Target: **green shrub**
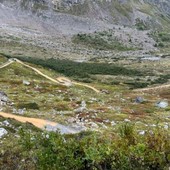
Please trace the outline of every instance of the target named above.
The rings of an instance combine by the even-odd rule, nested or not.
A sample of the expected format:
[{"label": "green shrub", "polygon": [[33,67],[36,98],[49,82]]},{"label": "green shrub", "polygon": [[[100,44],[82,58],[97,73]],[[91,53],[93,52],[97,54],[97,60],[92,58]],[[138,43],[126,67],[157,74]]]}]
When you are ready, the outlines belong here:
[{"label": "green shrub", "polygon": [[17,108],[24,109],[22,108],[28,109],[39,110],[39,107],[37,103],[33,102],[34,103],[19,103],[17,106]]},{"label": "green shrub", "polygon": [[109,134],[101,134],[93,132],[85,134],[81,133],[76,135],[62,135],[58,133],[51,132],[45,133],[40,132],[34,135],[31,135],[30,132],[21,132],[20,144],[23,148],[25,150],[33,152],[37,160],[36,164],[38,169],[46,170],[51,169],[66,170],[70,169],[81,170],[109,170],[107,169],[114,170],[118,169],[127,170],[156,170],[163,170],[169,167],[170,159],[169,160],[170,152],[170,136],[169,132],[159,127],[157,127],[151,131],[148,130],[145,135],[139,135],[135,129],[134,125],[127,123],[120,125],[118,135],[112,132]]},{"label": "green shrub", "polygon": [[158,43],[158,47],[164,47],[164,43],[160,42]]},{"label": "green shrub", "polygon": [[102,50],[117,50],[122,51],[135,50],[124,45],[114,38],[114,37],[111,32],[104,31],[102,32],[96,32],[92,34],[78,34],[74,36],[73,35],[72,41],[77,44],[80,44],[88,46],[86,47]]},{"label": "green shrub", "polygon": [[90,79],[90,75],[100,74],[103,75],[120,75],[137,76],[141,76],[147,74],[144,72],[142,72],[138,70],[132,69],[128,69],[122,66],[118,66],[113,64],[101,63],[80,63],[68,60],[53,59],[53,58],[46,60],[39,59],[28,57],[15,57],[22,60],[23,61],[34,63],[34,64],[49,68],[54,70],[67,76],[71,77],[75,77],[76,79],[81,78],[83,81],[83,79],[88,82],[88,81],[92,81]]}]

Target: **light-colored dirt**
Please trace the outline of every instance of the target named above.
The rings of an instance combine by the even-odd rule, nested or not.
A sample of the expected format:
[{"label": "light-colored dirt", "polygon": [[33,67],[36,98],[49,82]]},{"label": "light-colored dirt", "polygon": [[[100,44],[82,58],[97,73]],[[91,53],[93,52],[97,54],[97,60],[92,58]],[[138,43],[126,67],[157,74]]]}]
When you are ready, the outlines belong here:
[{"label": "light-colored dirt", "polygon": [[25,123],[27,122],[32,124],[38,128],[49,131],[58,131],[62,134],[72,134],[77,133],[81,131],[81,129],[75,129],[71,127],[59,124],[59,123],[48,121],[43,119],[33,118],[25,117],[12,114],[1,112],[0,111],[0,116],[7,118],[15,119],[16,120],[20,122]]},{"label": "light-colored dirt", "polygon": [[57,80],[61,83],[68,84],[66,85],[70,84],[71,85],[72,84],[80,86],[83,86],[91,89],[97,93],[101,92],[100,91],[93,87],[89,85],[82,83],[80,83],[72,81],[69,79],[65,77],[58,77]]},{"label": "light-colored dirt", "polygon": [[1,112],[0,111],[0,116],[7,118],[12,118],[20,122],[24,123],[28,122],[39,128],[43,129],[48,124],[52,126],[56,126],[58,124],[54,122],[50,122],[42,119],[34,118],[25,117],[12,114]]},{"label": "light-colored dirt", "polygon": [[4,68],[13,63],[14,61],[11,60],[7,62],[0,66],[0,69]]},{"label": "light-colored dirt", "polygon": [[42,72],[35,68],[26,64],[21,61],[17,59],[15,59],[17,62],[25,66],[26,67],[27,67],[33,70],[39,74],[40,75],[51,81],[55,83],[60,84],[60,82],[42,73]]}]

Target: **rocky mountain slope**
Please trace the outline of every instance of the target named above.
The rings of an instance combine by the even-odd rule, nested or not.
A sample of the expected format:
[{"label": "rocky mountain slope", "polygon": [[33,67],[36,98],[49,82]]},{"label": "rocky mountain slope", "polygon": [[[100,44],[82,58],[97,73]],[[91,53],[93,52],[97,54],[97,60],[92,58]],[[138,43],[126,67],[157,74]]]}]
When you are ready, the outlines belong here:
[{"label": "rocky mountain slope", "polygon": [[[30,0],[32,1],[24,0],[11,0],[13,1],[5,0],[1,0],[1,8],[0,6],[1,19],[4,23],[7,22],[7,23],[16,21],[19,18],[25,19],[20,21],[24,26],[26,20],[29,21],[31,15],[31,26],[35,25],[34,22],[39,25],[41,23],[45,28],[47,24],[52,28],[60,31],[64,29],[72,29],[76,31],[84,31],[93,30],[102,27],[106,26],[106,22],[108,25],[113,24],[130,25],[128,26],[134,25],[140,22],[151,28],[155,26],[162,28],[167,26],[168,22],[170,22],[169,14],[170,10],[170,0],[163,1],[157,0],[158,1],[148,0],[102,0],[104,1],[96,0],[63,0],[65,1],[57,0]],[[39,16],[38,20],[35,16]]]},{"label": "rocky mountain slope", "polygon": [[[110,58],[116,56],[137,56],[147,54],[156,50],[155,46],[158,44],[149,35],[152,30],[169,30],[170,19],[169,12],[170,9],[169,4],[170,0],[163,1],[141,0],[105,0],[101,1],[97,0],[63,0],[65,1],[56,0],[0,0],[0,22],[1,52],[6,53],[12,53],[16,55],[38,56],[51,57],[63,57],[71,59],[76,59],[78,60],[84,58],[88,60],[92,58],[101,57],[105,56]],[[109,38],[110,44],[114,41],[117,42],[116,46],[120,46],[124,49],[132,49],[124,52],[115,49],[110,51],[110,49],[102,50],[88,48],[80,43],[73,43],[73,39],[74,35],[83,34],[92,34],[95,32],[103,32],[102,31],[111,32],[112,38],[107,37],[106,42]],[[104,37],[99,37],[99,41],[105,41]]]}]

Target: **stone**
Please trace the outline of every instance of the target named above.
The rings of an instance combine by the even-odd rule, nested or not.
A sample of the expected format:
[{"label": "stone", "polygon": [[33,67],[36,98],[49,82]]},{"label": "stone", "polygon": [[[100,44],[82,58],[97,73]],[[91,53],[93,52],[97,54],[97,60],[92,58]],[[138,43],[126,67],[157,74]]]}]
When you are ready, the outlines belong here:
[{"label": "stone", "polygon": [[18,114],[23,115],[26,110],[25,108],[21,109],[18,109]]},{"label": "stone", "polygon": [[130,122],[130,120],[128,119],[124,119],[124,122]]},{"label": "stone", "polygon": [[111,121],[111,125],[114,126],[116,125],[115,121]]},{"label": "stone", "polygon": [[169,126],[168,125],[164,125],[164,129],[168,130],[169,128]]},{"label": "stone", "polygon": [[80,113],[88,109],[86,107],[86,103],[87,102],[83,101],[81,102],[81,106],[73,111],[77,112],[75,113]]},{"label": "stone", "polygon": [[81,102],[81,107],[86,108],[86,102],[84,101]]},{"label": "stone", "polygon": [[0,129],[0,138],[1,138],[5,135],[9,133],[5,130],[7,129],[1,128]]},{"label": "stone", "polygon": [[167,101],[158,101],[156,104],[157,107],[162,108],[167,108],[169,104],[168,103]]},{"label": "stone", "polygon": [[6,105],[9,99],[8,98],[7,94],[1,91],[0,92],[0,105]]},{"label": "stone", "polygon": [[5,126],[9,126],[11,124],[6,120],[2,122]]},{"label": "stone", "polygon": [[136,96],[135,102],[138,103],[142,103],[144,101],[143,97],[139,96],[137,98]]},{"label": "stone", "polygon": [[141,131],[140,130],[139,135],[144,135],[145,133],[145,131]]},{"label": "stone", "polygon": [[29,85],[31,84],[29,81],[25,80],[23,80],[23,84],[28,86]]}]

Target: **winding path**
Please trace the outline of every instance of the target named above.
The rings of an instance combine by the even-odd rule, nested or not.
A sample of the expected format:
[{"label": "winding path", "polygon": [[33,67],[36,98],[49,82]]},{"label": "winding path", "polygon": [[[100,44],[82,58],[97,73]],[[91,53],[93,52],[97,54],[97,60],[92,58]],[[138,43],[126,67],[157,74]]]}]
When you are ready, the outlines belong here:
[{"label": "winding path", "polygon": [[65,77],[59,77],[55,79],[52,78],[47,75],[46,75],[34,67],[30,66],[31,65],[26,64],[23,62],[17,59],[13,58],[14,59],[9,59],[8,62],[7,62],[1,66],[0,65],[0,69],[3,68],[7,67],[8,66],[14,62],[17,62],[23,65],[28,68],[32,69],[33,70],[40,75],[53,82],[61,85],[70,86],[73,84],[86,87],[89,88],[97,93],[101,92],[97,89],[89,85],[87,85],[85,84],[72,81],[69,79]]},{"label": "winding path", "polygon": [[[80,132],[83,129],[75,129],[71,127],[62,125],[58,123],[45,120],[44,119],[32,118],[21,116],[16,115],[8,113],[2,112],[0,112],[0,116],[7,118],[11,118],[23,123],[24,123],[28,122],[41,129],[45,129],[48,131],[55,131],[59,130],[61,134],[72,134]],[[61,85],[65,85],[72,84],[81,85],[89,88],[95,91],[95,92],[99,92],[98,90],[90,86],[84,84],[73,82],[72,82],[68,79],[64,77],[58,77],[57,80],[54,79],[42,73],[42,72],[35,68],[26,64],[21,61],[17,59],[10,59],[9,61],[0,66],[0,69],[4,68],[8,66],[14,62],[17,62],[33,70],[39,74],[40,75],[53,82]]]},{"label": "winding path", "polygon": [[83,83],[79,83],[74,81],[72,81],[69,79],[65,77],[58,77],[57,80],[61,83],[63,83],[68,86],[72,84],[80,86],[83,86],[91,89],[97,93],[101,92],[97,89],[89,85]]},{"label": "winding path", "polygon": [[15,61],[10,60],[0,66],[0,69],[4,68],[13,63]]}]

